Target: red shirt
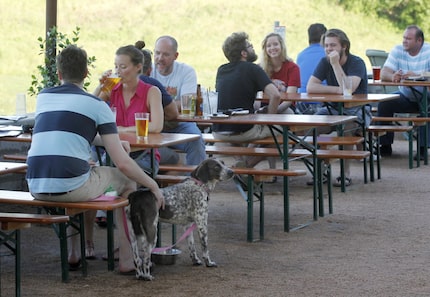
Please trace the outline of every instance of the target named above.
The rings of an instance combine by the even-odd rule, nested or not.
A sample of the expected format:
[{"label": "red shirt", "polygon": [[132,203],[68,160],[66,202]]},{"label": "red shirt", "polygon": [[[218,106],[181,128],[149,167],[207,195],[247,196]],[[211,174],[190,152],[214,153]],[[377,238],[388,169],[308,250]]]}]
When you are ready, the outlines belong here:
[{"label": "red shirt", "polygon": [[[117,125],[125,127],[135,126],[135,118],[134,114],[137,112],[149,112],[147,105],[147,97],[149,89],[153,86],[144,82],[140,78],[135,93],[130,101],[130,104],[126,109],[122,89],[123,91],[123,87],[122,83],[117,84],[111,91],[110,102],[110,106],[116,107],[116,114],[117,112],[116,121]],[[161,157],[157,149],[155,153],[156,161],[160,161]]]},{"label": "red shirt", "polygon": [[295,86],[299,88],[300,88],[301,84],[300,79],[300,71],[298,65],[293,62],[289,61],[284,61],[281,68],[278,72],[274,72],[270,78],[273,80],[274,79],[278,79],[284,82],[286,86],[286,87],[291,86]]}]

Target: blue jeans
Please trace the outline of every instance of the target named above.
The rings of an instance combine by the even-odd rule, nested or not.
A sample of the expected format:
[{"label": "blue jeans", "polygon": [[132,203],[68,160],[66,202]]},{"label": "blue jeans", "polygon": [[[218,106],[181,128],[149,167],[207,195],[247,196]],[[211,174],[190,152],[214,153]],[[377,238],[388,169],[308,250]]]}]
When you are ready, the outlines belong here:
[{"label": "blue jeans", "polygon": [[[190,122],[179,122],[177,127],[169,130],[164,130],[161,132],[168,133],[196,134],[200,135],[200,139],[193,141],[179,144],[169,147],[171,148],[182,151],[186,153],[186,165],[199,165],[202,161],[206,159],[205,145],[201,136],[201,132],[196,123]],[[166,164],[167,159],[172,158],[172,150],[168,148],[162,148],[158,150],[160,151],[161,157],[160,164]]]}]

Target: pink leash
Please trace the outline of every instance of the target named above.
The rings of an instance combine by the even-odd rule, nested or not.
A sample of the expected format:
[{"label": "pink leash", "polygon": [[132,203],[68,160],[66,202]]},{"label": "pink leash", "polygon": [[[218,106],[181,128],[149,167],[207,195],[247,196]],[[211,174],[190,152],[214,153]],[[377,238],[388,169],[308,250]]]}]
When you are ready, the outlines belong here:
[{"label": "pink leash", "polygon": [[195,223],[193,223],[183,234],[176,243],[173,244],[169,246],[156,248],[153,249],[152,252],[159,252],[157,253],[163,252],[172,248],[178,244],[178,243],[182,241],[193,232],[196,228],[197,227]]}]

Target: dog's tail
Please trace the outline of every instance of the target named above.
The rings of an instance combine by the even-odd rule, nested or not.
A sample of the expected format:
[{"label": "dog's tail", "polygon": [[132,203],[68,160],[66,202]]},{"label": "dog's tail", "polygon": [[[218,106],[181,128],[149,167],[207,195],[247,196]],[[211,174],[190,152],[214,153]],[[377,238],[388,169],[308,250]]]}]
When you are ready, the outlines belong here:
[{"label": "dog's tail", "polygon": [[145,234],[149,242],[154,242],[157,235],[156,232],[156,226],[157,222],[158,212],[156,201],[156,198],[151,191],[145,191],[139,190],[131,193],[128,197],[130,206],[130,219],[135,235],[137,236]]}]

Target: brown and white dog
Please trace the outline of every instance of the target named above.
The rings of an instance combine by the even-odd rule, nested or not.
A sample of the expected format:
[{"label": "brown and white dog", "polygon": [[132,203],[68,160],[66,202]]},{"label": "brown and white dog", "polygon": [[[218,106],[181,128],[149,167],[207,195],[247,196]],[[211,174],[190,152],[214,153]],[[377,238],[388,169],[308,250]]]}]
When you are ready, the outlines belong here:
[{"label": "brown and white dog", "polygon": [[[207,267],[215,267],[216,263],[211,260],[209,256],[208,245],[208,205],[209,195],[218,181],[225,181],[233,177],[234,174],[232,170],[224,165],[223,162],[216,159],[206,159],[191,173],[191,177],[178,184],[168,187],[162,188],[165,200],[165,209],[158,211],[155,196],[149,190],[137,190],[129,195],[129,206],[126,207],[127,221],[136,270],[136,279],[153,280],[150,269],[152,265],[151,258],[151,252],[155,246],[157,239],[157,227],[158,221],[184,225],[185,229],[194,223],[196,224],[202,248],[203,259]],[[197,255],[192,232],[187,238],[191,258],[194,266],[203,264]],[[142,251],[142,258],[138,251]]]}]

